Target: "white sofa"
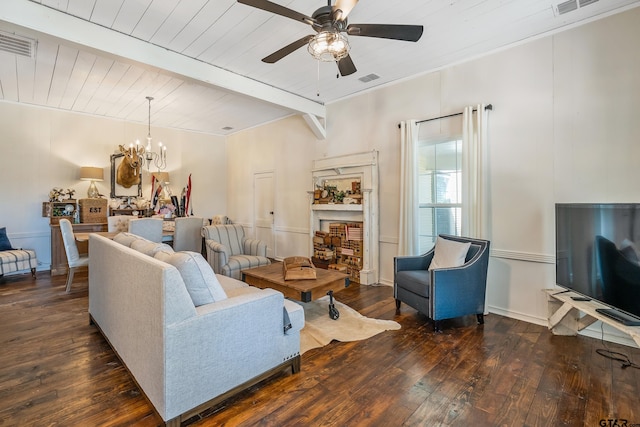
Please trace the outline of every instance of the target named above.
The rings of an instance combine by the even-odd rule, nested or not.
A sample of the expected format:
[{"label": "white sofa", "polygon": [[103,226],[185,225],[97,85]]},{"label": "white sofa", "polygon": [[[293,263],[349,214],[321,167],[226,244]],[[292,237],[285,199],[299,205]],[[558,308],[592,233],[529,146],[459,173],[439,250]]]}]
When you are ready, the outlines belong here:
[{"label": "white sofa", "polygon": [[295,374],[300,368],[300,331],[304,325],[304,313],[300,305],[284,299],[282,294],[272,289],[260,290],[228,277],[211,274],[218,279],[226,298],[196,307],[185,282],[190,283],[189,277],[175,266],[158,259],[161,251],[167,257],[166,245],[160,244],[151,252],[129,241],[124,244],[98,235],[91,235],[89,242],[89,312],[91,321],[97,326],[167,425],[175,425],[274,374],[288,368]]}]

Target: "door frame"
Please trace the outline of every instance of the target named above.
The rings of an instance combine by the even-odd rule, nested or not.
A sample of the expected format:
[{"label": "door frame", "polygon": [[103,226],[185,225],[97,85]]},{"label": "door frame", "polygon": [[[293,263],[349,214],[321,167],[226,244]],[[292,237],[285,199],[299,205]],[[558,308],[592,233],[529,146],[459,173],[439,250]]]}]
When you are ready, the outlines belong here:
[{"label": "door frame", "polygon": [[[272,187],[272,196],[271,205],[273,208],[271,220],[271,236],[272,248],[271,258],[276,258],[277,250],[276,251],[277,242],[275,230],[275,201],[276,175],[274,170],[262,170],[264,171],[253,172],[253,214],[254,234],[257,239],[258,237],[258,225],[256,212],[257,208],[257,203],[256,203],[258,195],[256,189],[256,180],[262,177],[271,177]],[[267,256],[269,256],[269,246],[267,249]]]}]

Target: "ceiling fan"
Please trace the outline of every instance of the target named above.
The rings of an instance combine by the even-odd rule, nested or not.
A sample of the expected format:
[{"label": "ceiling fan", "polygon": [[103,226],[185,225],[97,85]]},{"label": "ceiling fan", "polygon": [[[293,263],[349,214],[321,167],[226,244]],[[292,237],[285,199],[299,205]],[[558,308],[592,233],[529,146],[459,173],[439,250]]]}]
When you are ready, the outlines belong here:
[{"label": "ceiling fan", "polygon": [[236,0],[240,3],[292,19],[309,25],[315,30],[317,34],[308,35],[293,42],[262,59],[265,63],[274,63],[307,44],[309,53],[317,59],[323,61],[333,61],[337,62],[340,74],[346,76],[357,72],[356,68],[349,54],[350,49],[347,38],[340,33],[345,33],[351,36],[360,36],[381,38],[417,42],[423,34],[423,26],[419,25],[365,24],[347,24],[347,18],[352,9],[356,6],[358,0],[336,0],[335,5],[331,6],[331,0],[327,0],[329,4],[316,10],[311,17],[267,0]]}]

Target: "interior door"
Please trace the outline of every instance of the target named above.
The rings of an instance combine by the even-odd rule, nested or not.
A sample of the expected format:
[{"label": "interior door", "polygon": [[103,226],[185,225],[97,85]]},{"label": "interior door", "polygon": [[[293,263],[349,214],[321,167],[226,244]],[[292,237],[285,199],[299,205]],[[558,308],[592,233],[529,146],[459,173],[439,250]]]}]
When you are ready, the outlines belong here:
[{"label": "interior door", "polygon": [[267,256],[271,258],[275,257],[274,213],[274,176],[273,172],[263,172],[254,174],[254,216],[255,232],[256,238],[267,243]]}]

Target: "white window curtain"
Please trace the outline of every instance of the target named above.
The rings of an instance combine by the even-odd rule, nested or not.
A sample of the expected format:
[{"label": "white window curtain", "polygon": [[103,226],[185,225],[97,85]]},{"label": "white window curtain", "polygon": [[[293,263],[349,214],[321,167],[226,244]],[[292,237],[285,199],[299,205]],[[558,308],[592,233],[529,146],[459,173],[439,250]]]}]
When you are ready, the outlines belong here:
[{"label": "white window curtain", "polygon": [[463,137],[462,174],[463,178],[462,195],[463,212],[462,231],[463,236],[481,238],[487,238],[488,231],[487,222],[487,195],[487,148],[487,120],[488,114],[483,103],[478,105],[465,107],[463,114]]},{"label": "white window curtain", "polygon": [[400,123],[401,135],[400,207],[399,228],[398,255],[417,255],[419,250],[418,221],[418,195],[417,172],[417,145],[419,126],[416,120],[408,120]]}]

